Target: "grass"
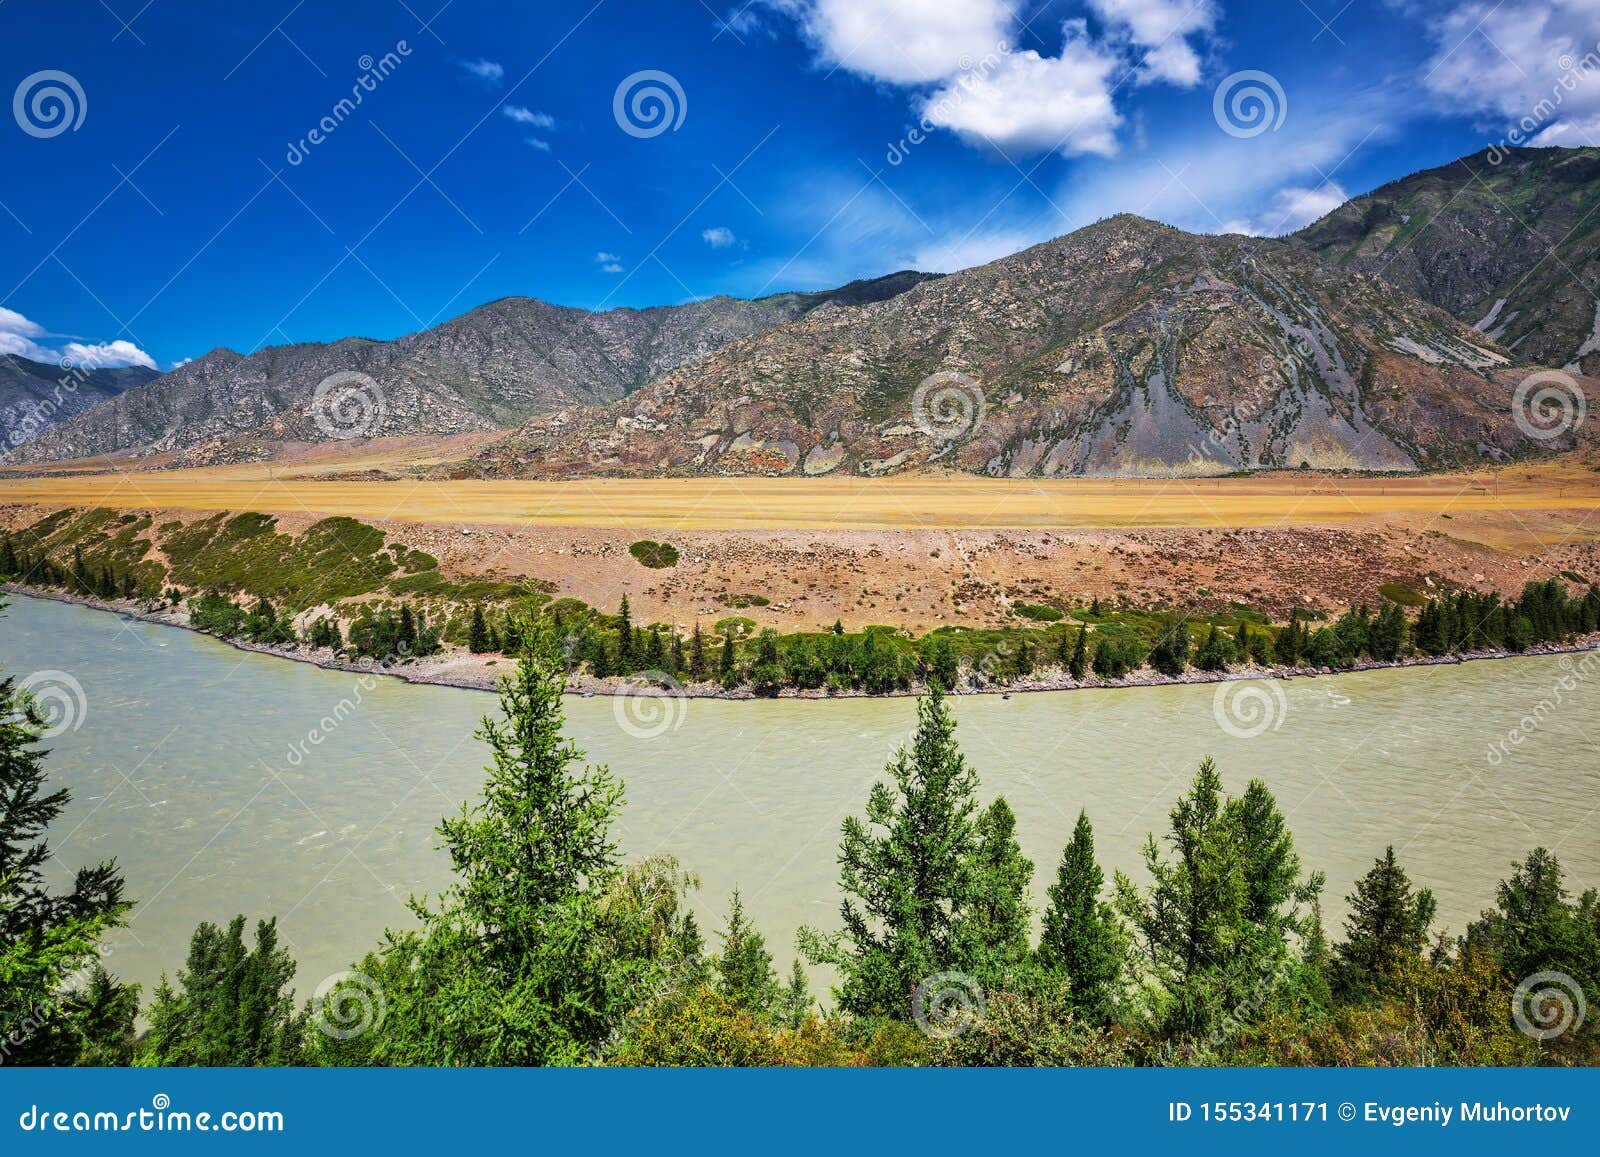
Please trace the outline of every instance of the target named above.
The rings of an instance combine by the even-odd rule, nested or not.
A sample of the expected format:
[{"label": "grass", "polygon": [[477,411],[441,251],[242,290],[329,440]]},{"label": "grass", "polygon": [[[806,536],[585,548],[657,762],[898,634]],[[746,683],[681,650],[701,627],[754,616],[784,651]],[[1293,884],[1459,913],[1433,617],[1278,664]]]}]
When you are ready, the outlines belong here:
[{"label": "grass", "polygon": [[[587,479],[564,481],[333,481],[260,465],[138,474],[138,494],[146,507],[179,510],[313,510],[362,518],[394,518],[421,522],[686,529],[891,528],[1056,528],[1146,526],[1246,526],[1344,523],[1384,515],[1555,510],[1600,510],[1600,475],[1573,462],[1553,462],[1500,471],[1393,477],[1335,476],[1296,471],[1202,480],[1124,479],[998,479],[972,476],[861,478],[775,478]],[[25,477],[0,473],[0,503],[94,506],[127,499],[128,485],[116,474],[62,474]]]},{"label": "grass", "polygon": [[1031,604],[1023,602],[1014,602],[1011,607],[1020,617],[1039,622],[1058,622],[1064,618],[1064,613],[1059,609],[1053,606],[1042,604]]},{"label": "grass", "polygon": [[1397,582],[1390,582],[1379,585],[1378,591],[1381,596],[1403,607],[1414,608],[1424,606],[1430,601],[1427,596],[1406,584]]}]

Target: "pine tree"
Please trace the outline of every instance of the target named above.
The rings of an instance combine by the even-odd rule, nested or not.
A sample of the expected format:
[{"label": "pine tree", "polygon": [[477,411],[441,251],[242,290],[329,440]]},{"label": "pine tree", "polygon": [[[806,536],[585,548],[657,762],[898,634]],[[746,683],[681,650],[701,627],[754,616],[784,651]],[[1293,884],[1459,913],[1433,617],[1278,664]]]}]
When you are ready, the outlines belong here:
[{"label": "pine tree", "polygon": [[1034,866],[1022,853],[1016,838],[1016,816],[1002,795],[977,817],[973,863],[976,874],[971,920],[965,929],[972,943],[963,951],[969,961],[978,962],[972,970],[980,979],[999,978],[1030,955],[1032,906],[1029,894]]},{"label": "pine tree", "polygon": [[813,999],[810,993],[806,975],[800,961],[796,958],[792,963],[790,976],[779,996],[777,1006],[778,1017],[782,1023],[791,1028],[800,1028],[812,1009]]},{"label": "pine tree", "polygon": [[730,685],[735,673],[735,657],[733,636],[731,631],[723,636],[723,643],[721,651],[719,669],[719,676],[724,685]]},{"label": "pine tree", "polygon": [[626,592],[622,597],[618,615],[618,630],[619,644],[618,653],[622,673],[627,674],[633,670],[635,657],[635,644],[630,605]]},{"label": "pine tree", "polygon": [[585,765],[583,752],[562,734],[565,668],[552,637],[535,638],[500,688],[501,719],[485,718],[478,734],[493,757],[481,799],[438,827],[457,878],[435,907],[412,900],[421,929],[391,938],[388,973],[389,1017],[373,1055],[377,1063],[572,1064],[590,1056],[659,977],[653,962],[631,955],[628,945],[660,946],[661,938],[627,925],[629,912],[650,924],[660,908],[608,899],[622,876],[613,825],[622,804],[622,784],[603,766]]},{"label": "pine tree", "polygon": [[691,641],[688,669],[691,682],[704,682],[709,672],[702,631],[700,623],[696,621]]},{"label": "pine tree", "polygon": [[1467,928],[1467,942],[1492,954],[1511,976],[1521,979],[1541,971],[1561,972],[1573,977],[1586,991],[1595,992],[1600,983],[1600,907],[1593,892],[1588,893],[1575,905],[1568,901],[1559,860],[1543,847],[1534,849],[1521,863],[1514,863],[1512,875],[1498,884],[1496,908],[1485,912]]},{"label": "pine tree", "polygon": [[403,657],[413,655],[417,649],[417,633],[415,620],[409,605],[403,603],[400,608],[398,628],[396,639],[396,653]]},{"label": "pine tree", "polygon": [[1125,951],[1125,935],[1110,904],[1101,898],[1105,877],[1095,858],[1092,826],[1085,812],[1081,810],[1074,831],[1063,853],[1056,880],[1048,890],[1049,899],[1037,959],[1046,970],[1068,978],[1068,1001],[1075,1014],[1092,1024],[1108,1024],[1113,1015]]},{"label": "pine tree", "polygon": [[474,653],[485,653],[491,650],[488,628],[482,606],[475,603],[472,613],[469,626],[468,641],[468,649]]},{"label": "pine tree", "polygon": [[288,986],[297,968],[286,950],[278,947],[275,919],[257,922],[254,948],[244,947],[245,917],[238,914],[225,932],[209,922],[198,926],[191,940],[186,970],[180,971],[176,989],[163,976],[150,1011],[149,1057],[157,1065],[210,1066],[276,1066],[302,1063],[308,1016],[296,1011],[293,991]]},{"label": "pine tree", "polygon": [[886,769],[893,784],[879,780],[870,790],[865,817],[847,817],[839,854],[843,931],[830,937],[803,928],[800,944],[813,963],[836,965],[843,981],[835,993],[841,1009],[855,1015],[910,1019],[914,990],[929,977],[948,970],[973,974],[984,963],[962,954],[974,943],[969,931],[978,896],[976,776],[959,750],[942,688],[935,683],[918,702],[918,725],[911,748],[902,748]]},{"label": "pine tree", "polygon": [[1087,625],[1080,625],[1068,666],[1069,673],[1074,682],[1082,682],[1088,669],[1087,634]]},{"label": "pine tree", "polygon": [[1147,837],[1143,855],[1152,886],[1142,891],[1119,872],[1116,882],[1116,910],[1135,930],[1150,978],[1160,987],[1155,1016],[1165,1030],[1180,1033],[1204,1033],[1230,1011],[1245,1005],[1289,958],[1286,931],[1300,927],[1296,903],[1315,896],[1321,878],[1300,881],[1292,846],[1270,793],[1254,783],[1244,800],[1226,800],[1213,760],[1206,758],[1190,788],[1170,813],[1172,860],[1163,856],[1153,836]]},{"label": "pine tree", "polygon": [[1355,890],[1348,898],[1350,914],[1346,921],[1346,940],[1336,949],[1335,976],[1337,986],[1343,994],[1360,996],[1379,986],[1395,966],[1408,958],[1419,958],[1426,944],[1437,904],[1428,888],[1413,892],[1409,878],[1396,859],[1392,846],[1355,885]]},{"label": "pine tree", "polygon": [[[103,935],[122,924],[132,903],[124,899],[122,874],[111,861],[77,871],[69,892],[55,894],[46,885],[43,868],[52,855],[44,835],[71,800],[65,788],[45,795],[44,751],[39,745],[45,724],[37,709],[10,677],[0,677],[0,982],[0,1031],[9,1033],[13,1027],[63,1009],[72,1010],[79,1002],[60,999],[70,977],[94,958]],[[29,1064],[27,1048],[7,1054]]]},{"label": "pine tree", "polygon": [[717,991],[735,1004],[752,1012],[764,1014],[774,1009],[779,1001],[779,985],[771,953],[767,950],[764,938],[746,919],[739,889],[735,888],[731,897],[726,929],[722,934],[722,951],[712,960]]}]

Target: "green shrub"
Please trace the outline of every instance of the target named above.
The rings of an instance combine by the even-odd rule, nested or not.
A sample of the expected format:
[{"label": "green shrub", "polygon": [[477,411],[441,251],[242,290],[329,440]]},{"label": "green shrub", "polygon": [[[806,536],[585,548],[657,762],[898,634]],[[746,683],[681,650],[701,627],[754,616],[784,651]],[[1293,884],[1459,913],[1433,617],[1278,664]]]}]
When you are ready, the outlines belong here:
[{"label": "green shrub", "polygon": [[679,560],[679,553],[676,548],[667,543],[650,540],[640,540],[631,544],[629,548],[630,554],[641,564],[652,569],[663,569],[675,566]]},{"label": "green shrub", "polygon": [[1042,622],[1056,622],[1061,620],[1064,616],[1062,611],[1053,606],[1042,604],[1031,604],[1023,602],[1016,602],[1012,604],[1012,609],[1019,615],[1030,620]]},{"label": "green shrub", "polygon": [[1378,591],[1381,596],[1403,607],[1421,607],[1429,601],[1427,597],[1406,584],[1395,582],[1380,584]]}]

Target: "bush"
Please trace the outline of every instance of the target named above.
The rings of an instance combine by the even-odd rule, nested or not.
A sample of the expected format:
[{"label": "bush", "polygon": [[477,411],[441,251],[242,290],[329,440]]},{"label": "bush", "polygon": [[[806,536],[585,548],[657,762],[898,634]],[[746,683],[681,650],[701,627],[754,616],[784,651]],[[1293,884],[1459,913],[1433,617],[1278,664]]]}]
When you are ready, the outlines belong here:
[{"label": "bush", "polygon": [[663,569],[675,566],[679,560],[679,552],[671,544],[649,540],[640,540],[631,544],[629,548],[630,554],[641,564],[652,569]]},{"label": "bush", "polygon": [[1020,986],[1030,991],[998,991],[989,993],[984,1014],[973,1019],[961,1033],[934,1046],[933,1064],[944,1066],[1016,1067],[1029,1066],[1118,1066],[1132,1064],[1134,1059],[1128,1038],[1118,1031],[1098,1028],[1078,1020],[1069,1009],[1063,981],[1061,988],[1053,991],[1051,981]]},{"label": "bush", "polygon": [[1429,601],[1427,597],[1406,584],[1395,582],[1389,582],[1380,585],[1378,589],[1379,594],[1390,601],[1404,607],[1416,608],[1424,605]]},{"label": "bush", "polygon": [[1042,622],[1057,622],[1064,618],[1063,612],[1056,607],[1042,604],[1032,604],[1021,602],[1012,603],[1012,609],[1019,615],[1030,620]]}]

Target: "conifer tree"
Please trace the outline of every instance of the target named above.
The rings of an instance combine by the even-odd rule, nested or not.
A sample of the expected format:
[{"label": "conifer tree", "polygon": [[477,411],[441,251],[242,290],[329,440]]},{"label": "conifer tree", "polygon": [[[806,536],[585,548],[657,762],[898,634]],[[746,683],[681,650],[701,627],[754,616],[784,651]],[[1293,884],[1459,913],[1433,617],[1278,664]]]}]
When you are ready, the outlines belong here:
[{"label": "conifer tree", "polygon": [[1087,634],[1087,625],[1080,625],[1075,643],[1068,664],[1068,670],[1072,679],[1077,682],[1082,682],[1088,669]]},{"label": "conifer tree", "polygon": [[975,964],[971,971],[981,979],[999,978],[1029,956],[1033,906],[1029,895],[1034,865],[1023,854],[1016,839],[1016,816],[1002,795],[979,814],[975,827],[975,843],[972,863],[976,874],[971,917],[965,932],[973,940],[964,953]]},{"label": "conifer tree", "polygon": [[[71,977],[93,960],[103,935],[122,924],[133,903],[125,900],[123,876],[112,861],[77,870],[70,891],[56,893],[47,886],[43,868],[52,855],[44,835],[71,800],[67,789],[45,793],[44,749],[39,747],[45,723],[35,705],[10,677],[0,676],[0,1032],[9,1033],[18,1025],[44,1020],[54,1031],[65,1028],[55,1017],[84,1007],[82,1000],[61,999]],[[8,1054],[26,1062],[27,1048]]]},{"label": "conifer tree", "polygon": [[690,681],[695,682],[702,682],[708,677],[709,670],[701,626],[697,619],[692,635],[688,666]]},{"label": "conifer tree", "polygon": [[779,983],[773,967],[773,959],[760,932],[753,927],[746,918],[740,892],[736,887],[732,893],[725,931],[721,932],[722,950],[712,961],[718,992],[734,1003],[752,1012],[764,1014],[774,1009],[779,1001]]},{"label": "conifer tree", "polygon": [[1104,875],[1095,859],[1093,829],[1085,811],[1080,811],[1074,832],[1063,853],[1055,882],[1048,889],[1049,901],[1037,956],[1045,970],[1067,977],[1069,1005],[1078,1016],[1093,1024],[1108,1024],[1113,1014],[1125,951],[1125,935],[1111,905],[1102,898]]},{"label": "conifer tree", "polygon": [[1378,987],[1398,963],[1421,957],[1437,905],[1429,889],[1414,890],[1391,845],[1358,882],[1349,898],[1350,914],[1346,921],[1346,939],[1336,950],[1335,981],[1342,994],[1360,996]]},{"label": "conifer tree", "polygon": [[836,965],[842,980],[835,994],[841,1008],[855,1015],[910,1019],[914,990],[932,975],[949,971],[975,973],[984,962],[970,958],[974,938],[971,933],[979,886],[976,775],[959,751],[943,689],[936,682],[918,702],[918,726],[911,747],[902,747],[886,768],[891,782],[877,781],[870,790],[865,817],[846,818],[839,854],[843,931],[828,937],[803,928],[800,945],[813,962]]},{"label": "conifer tree", "polygon": [[635,644],[630,605],[626,593],[623,593],[618,614],[618,631],[619,643],[618,654],[623,674],[631,672],[634,666],[635,654]]},{"label": "conifer tree", "polygon": [[474,604],[469,626],[468,641],[468,649],[474,653],[487,653],[491,648],[488,627],[481,604]]},{"label": "conifer tree", "polygon": [[297,968],[286,950],[278,946],[275,919],[257,922],[254,947],[246,948],[243,937],[245,917],[238,914],[225,932],[211,923],[201,923],[192,936],[186,969],[179,972],[176,988],[163,976],[150,1011],[150,1060],[159,1065],[210,1066],[276,1066],[302,1063],[308,1015],[296,1011],[293,991],[288,986]]}]

